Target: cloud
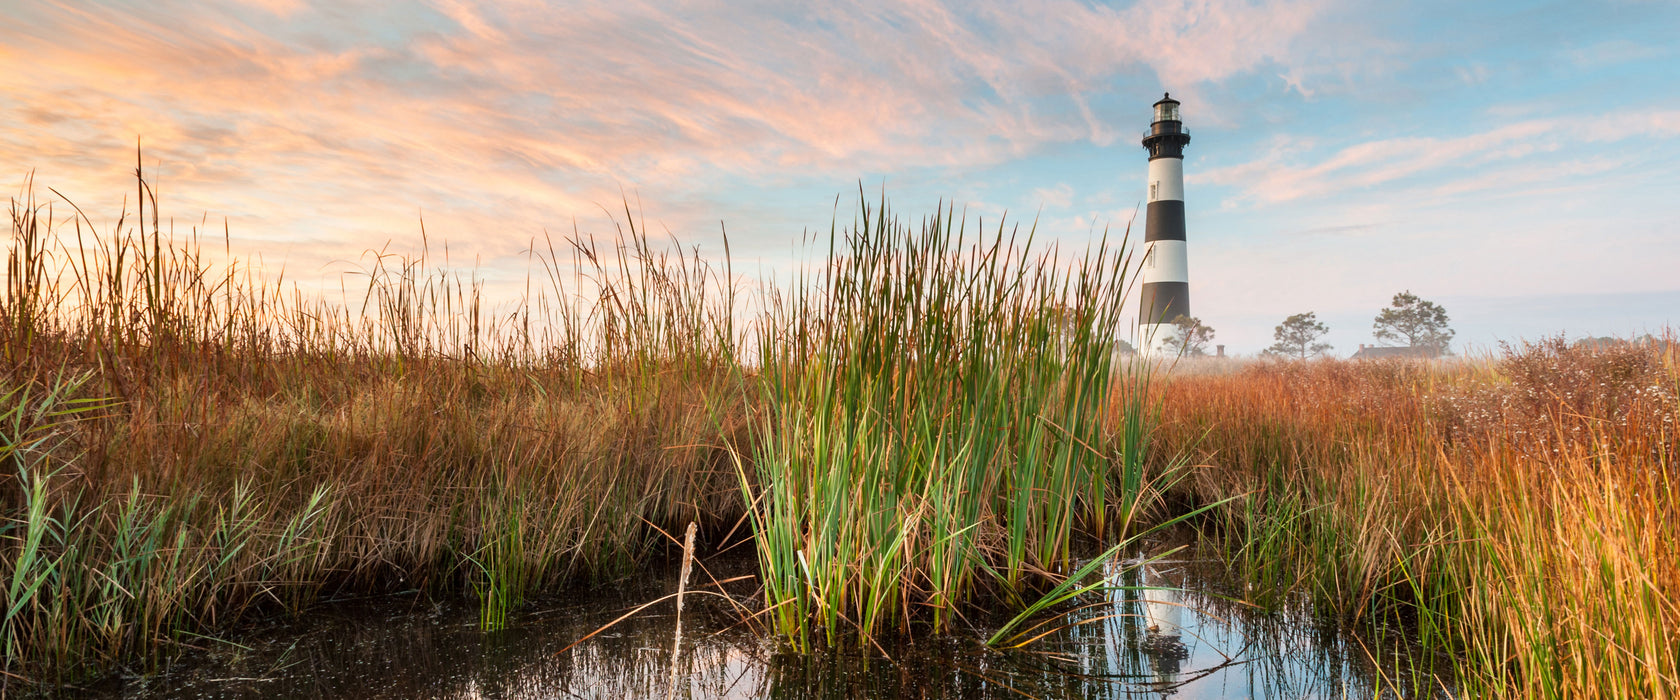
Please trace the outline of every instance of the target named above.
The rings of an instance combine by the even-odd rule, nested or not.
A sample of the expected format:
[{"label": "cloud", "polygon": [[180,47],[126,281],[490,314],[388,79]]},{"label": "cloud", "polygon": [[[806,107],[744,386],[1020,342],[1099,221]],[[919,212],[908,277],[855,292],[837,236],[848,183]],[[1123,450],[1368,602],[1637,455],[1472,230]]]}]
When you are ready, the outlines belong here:
[{"label": "cloud", "polygon": [[287,18],[306,8],[304,0],[236,0],[240,4],[263,10],[273,15],[283,18]]},{"label": "cloud", "polygon": [[1487,81],[1491,73],[1485,64],[1478,62],[1473,62],[1467,65],[1457,66],[1454,69],[1455,74],[1464,84],[1472,86],[1481,85]]},{"label": "cloud", "polygon": [[1616,39],[1598,42],[1587,46],[1565,50],[1565,55],[1571,62],[1581,67],[1594,68],[1630,62],[1650,60],[1666,56],[1671,50],[1667,47],[1640,43],[1624,39]]},{"label": "cloud", "polygon": [[[1213,0],[1143,3],[1121,10],[1077,2],[945,4],[928,1],[899,4],[860,2],[747,10],[734,3],[606,3],[556,8],[541,4],[437,0],[431,19],[384,5],[256,3],[284,20],[277,29],[262,17],[165,5],[152,10],[55,6],[1,37],[10,48],[2,66],[28,101],[54,103],[71,87],[118,97],[164,140],[188,136],[159,123],[196,119],[315,135],[320,147],[362,140],[387,148],[423,142],[435,153],[522,160],[531,167],[580,170],[620,180],[678,181],[718,169],[740,173],[813,167],[884,171],[908,165],[992,164],[1051,143],[1106,137],[1111,118],[1097,116],[1089,99],[1112,90],[1114,78],[1147,70],[1172,86],[1219,80],[1286,58],[1321,9],[1313,2],[1262,4]],[[370,24],[395,39],[360,41],[351,35]]]},{"label": "cloud", "polygon": [[[718,200],[766,183],[832,182],[917,169],[957,173],[1014,161],[1055,145],[1129,138],[1139,115],[1100,106],[1155,79],[1183,92],[1248,73],[1288,72],[1304,95],[1315,74],[1305,64],[1326,0],[1178,0],[1113,8],[1073,0],[745,5],[732,2],[492,2],[441,0],[425,3],[254,0],[222,5],[160,0],[153,2],[31,3],[0,26],[0,111],[20,117],[0,123],[0,160],[78,199],[90,212],[115,211],[131,184],[137,136],[168,211],[196,219],[205,211],[293,270],[316,271],[417,232],[422,214],[433,237],[468,238],[489,261],[510,257],[542,230],[611,230],[604,211],[646,194],[654,218],[678,231],[716,230]],[[1071,193],[1047,189],[1043,202],[1071,202]]]},{"label": "cloud", "polygon": [[1071,206],[1075,190],[1069,183],[1059,183],[1055,186],[1047,188],[1037,188],[1033,190],[1029,198],[1029,203],[1054,208],[1067,208]]},{"label": "cloud", "polygon": [[1324,155],[1291,147],[1281,141],[1261,158],[1187,174],[1188,182],[1231,186],[1239,190],[1236,199],[1261,205],[1323,198],[1411,183],[1422,177],[1432,181],[1426,192],[1438,196],[1545,182],[1572,176],[1605,172],[1615,167],[1602,158],[1556,161],[1536,169],[1525,160],[1537,154],[1552,154],[1583,144],[1619,141],[1636,137],[1669,138],[1680,134],[1680,111],[1658,109],[1622,113],[1609,125],[1599,115],[1520,120],[1457,137],[1407,137],[1375,139],[1349,145]]}]

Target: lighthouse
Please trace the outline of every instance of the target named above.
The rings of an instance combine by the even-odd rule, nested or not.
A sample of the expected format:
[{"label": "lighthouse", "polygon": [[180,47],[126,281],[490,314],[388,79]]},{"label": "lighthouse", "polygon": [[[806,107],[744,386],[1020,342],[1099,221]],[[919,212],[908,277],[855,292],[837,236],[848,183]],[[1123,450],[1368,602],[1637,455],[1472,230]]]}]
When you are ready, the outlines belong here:
[{"label": "lighthouse", "polygon": [[1154,104],[1154,120],[1142,143],[1149,154],[1146,229],[1138,323],[1141,353],[1153,356],[1167,355],[1166,343],[1173,338],[1176,331],[1173,321],[1181,316],[1190,316],[1186,246],[1185,208],[1183,196],[1183,151],[1191,137],[1183,128],[1179,109],[1180,103],[1164,93],[1164,98]]}]

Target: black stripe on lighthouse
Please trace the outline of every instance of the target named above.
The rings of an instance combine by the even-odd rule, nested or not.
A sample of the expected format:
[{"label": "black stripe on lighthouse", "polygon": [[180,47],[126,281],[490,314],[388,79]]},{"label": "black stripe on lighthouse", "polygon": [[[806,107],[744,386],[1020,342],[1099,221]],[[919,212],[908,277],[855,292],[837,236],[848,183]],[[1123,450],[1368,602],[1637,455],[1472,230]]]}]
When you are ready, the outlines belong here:
[{"label": "black stripe on lighthouse", "polygon": [[1140,324],[1171,323],[1180,316],[1191,316],[1187,281],[1160,281],[1158,282],[1147,282],[1142,285],[1140,301]]},{"label": "black stripe on lighthouse", "polygon": [[1147,203],[1146,220],[1146,241],[1169,240],[1186,241],[1185,206],[1183,200],[1158,200]]}]

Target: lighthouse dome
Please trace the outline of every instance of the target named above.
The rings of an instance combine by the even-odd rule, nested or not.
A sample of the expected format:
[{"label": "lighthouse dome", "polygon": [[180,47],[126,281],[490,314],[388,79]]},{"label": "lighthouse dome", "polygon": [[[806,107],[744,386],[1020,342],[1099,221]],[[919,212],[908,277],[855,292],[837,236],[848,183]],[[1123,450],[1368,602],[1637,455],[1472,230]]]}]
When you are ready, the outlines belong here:
[{"label": "lighthouse dome", "polygon": [[1154,122],[1171,121],[1181,121],[1179,106],[1180,102],[1171,98],[1169,93],[1164,93],[1164,98],[1154,104]]}]

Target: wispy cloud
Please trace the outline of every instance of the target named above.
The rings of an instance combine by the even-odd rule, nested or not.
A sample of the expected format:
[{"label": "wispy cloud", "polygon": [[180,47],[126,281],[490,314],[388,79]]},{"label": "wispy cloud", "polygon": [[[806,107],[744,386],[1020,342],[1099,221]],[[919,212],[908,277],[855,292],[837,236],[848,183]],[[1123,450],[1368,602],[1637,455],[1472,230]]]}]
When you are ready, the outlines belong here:
[{"label": "wispy cloud", "polygon": [[1595,67],[1660,58],[1670,54],[1672,50],[1669,46],[1647,44],[1624,39],[1615,39],[1595,43],[1590,45],[1566,50],[1566,56],[1579,67]]},{"label": "wispy cloud", "polygon": [[[12,4],[0,26],[0,164],[78,197],[98,217],[130,193],[136,136],[145,139],[148,171],[161,177],[166,212],[228,218],[236,240],[302,274],[415,233],[422,214],[429,232],[504,268],[541,231],[602,230],[624,199],[681,235],[706,235],[727,218],[734,247],[785,250],[809,215],[825,223],[836,192],[859,180],[886,181],[889,194],[953,195],[975,215],[1045,209],[1044,230],[1071,243],[1127,218],[1142,194],[1143,163],[1135,141],[1158,89],[1184,99],[1197,136],[1190,169],[1196,236],[1224,236],[1223,249],[1197,247],[1194,259],[1209,320],[1278,276],[1260,261],[1280,239],[1299,242],[1275,263],[1299,281],[1334,267],[1346,276],[1305,286],[1301,298],[1416,277],[1415,242],[1394,233],[1421,220],[1418,201],[1439,207],[1499,199],[1509,208],[1580,196],[1582,184],[1645,177],[1638,196],[1660,197],[1662,163],[1680,135],[1680,105],[1663,92],[1623,90],[1667,75],[1660,3],[1638,4],[1640,31],[1621,28],[1612,13],[1594,12],[1583,25],[1526,7],[1477,4],[1470,17],[1510,21],[1491,33],[1414,5],[1313,0],[1168,0],[1111,4],[1100,0],[848,0],[810,4],[693,1],[243,0],[232,2],[92,0]],[[1415,131],[1418,117],[1451,122],[1440,132]],[[1512,217],[1482,207],[1479,227]],[[1286,204],[1331,202],[1308,217]]]},{"label": "wispy cloud", "polygon": [[1250,161],[1187,174],[1189,181],[1237,187],[1240,200],[1263,204],[1317,199],[1428,178],[1427,191],[1441,195],[1483,190],[1499,185],[1535,184],[1553,179],[1607,170],[1603,158],[1550,163],[1537,171],[1527,166],[1520,172],[1504,168],[1536,154],[1547,154],[1585,142],[1619,141],[1636,137],[1672,137],[1680,134],[1680,112],[1669,110],[1647,110],[1620,114],[1610,121],[1599,115],[1522,120],[1455,137],[1412,137],[1375,139],[1346,146],[1328,153],[1305,152],[1291,141],[1281,141],[1263,156]]},{"label": "wispy cloud", "polygon": [[1094,105],[1125,85],[1154,78],[1187,88],[1257,70],[1287,69],[1325,7],[1323,0],[1179,0],[1118,9],[1076,1],[868,2],[752,6],[728,2],[496,2],[437,0],[426,4],[259,0],[220,6],[165,0],[154,3],[46,3],[28,6],[0,30],[0,108],[18,117],[0,125],[0,161],[38,171],[41,180],[75,193],[124,193],[138,136],[177,211],[229,216],[234,226],[281,242],[315,240],[331,229],[336,246],[293,246],[296,256],[341,259],[414,229],[422,210],[433,227],[466,232],[495,255],[508,255],[544,225],[563,229],[574,216],[591,217],[629,191],[646,193],[679,225],[717,220],[701,194],[757,183],[817,176],[843,181],[910,168],[969,169],[1009,162],[1058,143],[1111,141],[1135,131],[1136,115],[1106,113]]},{"label": "wispy cloud", "polygon": [[[1137,4],[1122,11],[1083,3],[849,3],[745,9],[738,4],[616,2],[557,8],[541,4],[438,0],[432,13],[404,13],[399,6],[261,2],[261,13],[188,11],[171,5],[124,7],[51,6],[4,33],[4,72],[20,107],[45,116],[87,117],[73,106],[98,96],[124,104],[112,131],[144,130],[157,143],[191,143],[195,120],[233,131],[271,129],[259,145],[318,148],[360,143],[375,151],[423,148],[438,157],[585,172],[621,179],[681,180],[702,170],[822,167],[888,169],[908,164],[954,165],[996,162],[1051,142],[1103,137],[1113,120],[1093,113],[1088,98],[1110,90],[1115,76],[1151,70],[1168,83],[1191,86],[1289,59],[1290,48],[1310,27],[1320,5],[1301,1],[1259,5],[1211,0]],[[353,34],[370,26],[389,37],[358,40]]]}]

